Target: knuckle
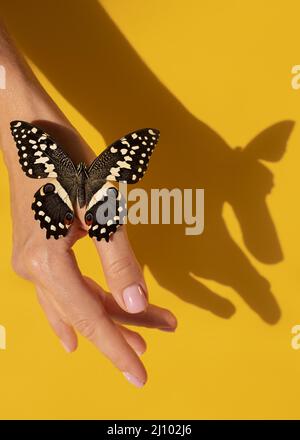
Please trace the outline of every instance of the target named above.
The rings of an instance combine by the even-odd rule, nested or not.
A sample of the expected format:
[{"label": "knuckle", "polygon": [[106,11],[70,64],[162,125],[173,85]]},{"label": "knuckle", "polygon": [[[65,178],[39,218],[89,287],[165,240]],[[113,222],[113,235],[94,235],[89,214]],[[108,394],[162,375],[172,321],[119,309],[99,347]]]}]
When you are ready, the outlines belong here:
[{"label": "knuckle", "polygon": [[95,336],[97,329],[97,320],[92,318],[81,317],[74,320],[73,324],[74,326],[78,331],[81,335],[92,341],[95,337]]},{"label": "knuckle", "polygon": [[22,251],[13,257],[13,263],[17,270],[21,271],[25,274],[27,278],[34,277],[43,277],[50,273],[49,268],[51,265],[51,259],[49,253],[45,247],[41,247],[35,241],[31,241],[24,244]]},{"label": "knuckle", "polygon": [[26,256],[26,262],[29,272],[34,275],[43,275],[46,271],[46,260],[45,256],[42,252],[36,251],[32,254],[30,254]]},{"label": "knuckle", "polygon": [[39,260],[40,262],[39,248],[31,242],[26,242],[21,245],[14,245],[13,250],[11,261],[12,267],[15,273],[20,276],[26,279],[30,279],[32,275],[34,275],[35,271],[39,271],[40,267]]},{"label": "knuckle", "polygon": [[111,262],[110,263],[108,267],[108,275],[114,278],[118,277],[122,277],[125,274],[131,271],[134,267],[131,258],[127,257],[123,257],[115,260]]},{"label": "knuckle", "polygon": [[14,253],[13,254],[11,260],[11,265],[14,272],[19,276],[25,279],[28,279],[29,275],[28,271],[24,264],[24,262],[19,256]]}]

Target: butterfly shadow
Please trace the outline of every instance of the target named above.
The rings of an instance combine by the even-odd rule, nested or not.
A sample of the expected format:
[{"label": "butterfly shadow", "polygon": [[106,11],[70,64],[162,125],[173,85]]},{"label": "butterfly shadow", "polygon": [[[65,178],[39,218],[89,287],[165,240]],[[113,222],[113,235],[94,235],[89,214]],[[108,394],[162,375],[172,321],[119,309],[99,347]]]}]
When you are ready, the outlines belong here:
[{"label": "butterfly shadow", "polygon": [[254,266],[246,254],[231,237],[223,217],[223,210],[225,202],[231,206],[239,223],[247,250],[259,261],[268,264],[281,262],[283,255],[276,229],[268,208],[266,199],[273,187],[273,174],[262,161],[272,162],[280,160],[285,153],[286,145],[294,125],[293,121],[281,121],[264,130],[243,148],[232,148],[211,128],[191,114],[148,67],[119,30],[100,4],[95,0],[60,1],[44,0],[42,16],[38,0],[10,0],[2,3],[2,12],[23,50],[72,105],[78,109],[91,124],[99,130],[108,143],[135,129],[147,126],[158,127],[161,131],[161,141],[151,160],[150,169],[139,186],[149,190],[153,188],[205,188],[205,229],[203,234],[198,236],[186,236],[182,225],[140,225],[129,227],[131,240],[139,260],[143,265],[147,265],[159,284],[185,301],[209,311],[222,318],[230,318],[235,311],[235,306],[230,301],[208,287],[204,280],[212,280],[229,287],[239,294],[252,310],[268,323],[275,324],[280,317],[280,309],[269,282]]}]

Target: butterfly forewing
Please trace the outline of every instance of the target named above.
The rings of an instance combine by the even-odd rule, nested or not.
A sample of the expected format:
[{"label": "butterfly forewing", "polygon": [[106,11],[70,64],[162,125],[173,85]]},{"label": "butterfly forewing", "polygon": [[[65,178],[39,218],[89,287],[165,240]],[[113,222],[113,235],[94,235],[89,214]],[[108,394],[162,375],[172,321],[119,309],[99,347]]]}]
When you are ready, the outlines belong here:
[{"label": "butterfly forewing", "polygon": [[66,155],[58,144],[46,133],[38,127],[23,121],[12,121],[10,125],[12,134],[18,149],[19,161],[23,170],[28,177],[35,178],[60,178],[64,176],[72,177],[75,176],[76,170],[74,165],[70,158]]},{"label": "butterfly forewing", "polygon": [[128,183],[135,183],[141,179],[147,169],[150,158],[159,138],[159,131],[152,128],[145,128],[131,133],[123,137],[106,148],[91,165],[88,171],[91,180],[98,179],[113,181],[125,181]]}]

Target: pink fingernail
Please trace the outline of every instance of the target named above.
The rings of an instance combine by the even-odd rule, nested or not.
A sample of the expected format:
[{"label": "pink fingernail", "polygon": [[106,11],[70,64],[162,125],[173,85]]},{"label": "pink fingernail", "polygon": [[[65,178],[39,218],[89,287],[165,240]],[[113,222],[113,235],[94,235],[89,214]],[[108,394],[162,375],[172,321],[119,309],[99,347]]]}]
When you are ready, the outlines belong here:
[{"label": "pink fingernail", "polygon": [[144,386],[144,383],[137,378],[133,375],[132,374],[127,372],[123,372],[123,374],[128,381],[137,387],[140,388]]},{"label": "pink fingernail", "polygon": [[143,290],[141,286],[137,285],[131,285],[126,288],[123,292],[123,297],[127,311],[131,313],[137,313],[141,312],[145,310],[147,306],[147,301]]},{"label": "pink fingernail", "polygon": [[69,348],[67,344],[63,341],[61,339],[61,343],[64,348],[66,351],[66,352],[71,353],[72,351],[73,350]]}]

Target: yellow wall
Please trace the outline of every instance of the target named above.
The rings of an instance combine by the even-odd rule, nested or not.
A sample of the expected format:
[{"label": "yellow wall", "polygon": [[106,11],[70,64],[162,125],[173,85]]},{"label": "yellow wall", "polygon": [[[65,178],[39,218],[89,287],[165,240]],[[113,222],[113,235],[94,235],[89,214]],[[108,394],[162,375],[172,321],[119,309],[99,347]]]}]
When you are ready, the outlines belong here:
[{"label": "yellow wall", "polygon": [[[120,135],[140,126],[154,125],[161,129],[162,139],[142,187],[206,188],[205,233],[200,237],[185,237],[181,226],[132,227],[130,233],[140,260],[144,265],[152,301],[171,308],[178,315],[179,327],[175,335],[146,330],[141,331],[150,346],[144,358],[151,379],[143,390],[134,389],[89,343],[81,339],[78,351],[70,356],[65,353],[52,333],[37,303],[32,285],[18,278],[10,268],[11,234],[7,177],[2,160],[0,166],[0,239],[1,279],[0,322],[7,330],[7,350],[0,350],[0,418],[298,418],[300,352],[291,348],[291,328],[300,322],[299,232],[300,142],[299,120],[300,92],[291,87],[291,67],[300,63],[299,38],[299,2],[295,0],[214,0],[143,0],[103,0],[100,7],[96,0],[25,1],[4,1],[3,12],[41,81],[78,129],[97,151]],[[76,249],[82,270],[103,283],[103,276],[91,242],[86,238]],[[236,146],[249,147],[242,151],[233,151]]]}]

